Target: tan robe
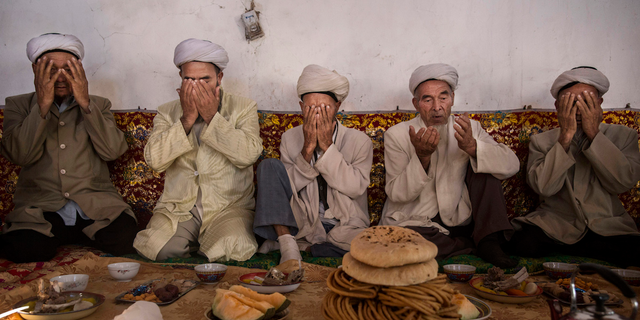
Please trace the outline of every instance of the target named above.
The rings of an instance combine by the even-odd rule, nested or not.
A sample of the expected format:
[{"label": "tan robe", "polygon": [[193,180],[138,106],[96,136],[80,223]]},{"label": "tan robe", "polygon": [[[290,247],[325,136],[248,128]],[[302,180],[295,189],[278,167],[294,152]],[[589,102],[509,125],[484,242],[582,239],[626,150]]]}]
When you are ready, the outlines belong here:
[{"label": "tan robe", "polygon": [[445,128],[447,132],[441,132],[440,142],[431,157],[431,162],[427,172],[425,171],[410,140],[409,126],[413,126],[417,131],[426,126],[419,116],[409,121],[400,123],[388,129],[384,136],[385,142],[386,193],[387,197],[380,225],[391,225],[433,227],[448,235],[448,230],[431,220],[439,213],[442,220],[447,226],[457,226],[466,222],[471,216],[471,204],[465,182],[466,169],[470,162],[475,173],[488,173],[501,180],[514,175],[519,169],[519,159],[507,145],[496,143],[491,136],[484,131],[479,122],[471,119],[472,133],[477,142],[477,157],[473,158],[459,148],[454,133],[455,116],[451,115]]},{"label": "tan robe", "polygon": [[[283,134],[280,147],[281,159],[285,166],[289,177],[293,193],[290,203],[299,231],[295,238],[305,240],[312,244],[328,242],[344,250],[350,250],[350,242],[359,233],[370,224],[366,191],[370,180],[370,174],[373,157],[373,146],[369,137],[362,132],[355,129],[347,128],[338,123],[336,140],[318,160],[312,165],[304,159],[301,153],[304,143],[304,134],[301,126],[290,129]],[[328,219],[334,218],[340,221],[327,235],[319,218],[319,193],[317,178],[320,173],[327,183],[327,202],[329,209],[325,211],[324,217]]]},{"label": "tan robe", "polygon": [[3,154],[9,161],[22,166],[14,198],[15,208],[6,218],[4,232],[23,229],[30,229],[52,237],[51,224],[44,219],[43,212],[55,212],[61,208],[70,200],[75,201],[87,216],[95,222],[82,230],[92,240],[97,231],[107,226],[123,212],[135,217],[131,209],[123,200],[112,183],[106,161],[115,160],[126,151],[128,147],[122,131],[117,128],[114,118],[110,110],[111,104],[109,100],[98,96],[90,96],[90,114],[85,113],[75,101],[61,115],[53,104],[45,119],[41,118],[36,93],[30,93],[6,98],[6,104],[4,126],[4,135],[1,141]]},{"label": "tan robe", "polygon": [[221,106],[209,125],[204,124],[200,137],[201,142],[199,146],[193,129],[187,136],[180,119],[183,113],[179,99],[160,106],[154,121],[153,131],[145,148],[145,159],[151,168],[159,172],[166,171],[164,191],[154,210],[154,214],[146,229],[138,233],[133,246],[146,257],[156,259],[158,253],[176,232],[178,223],[190,220],[192,216],[191,212],[197,199],[198,187],[202,190],[203,217],[199,237],[200,251],[204,253],[210,261],[231,259],[243,261],[249,259],[258,248],[252,230],[253,218],[255,205],[253,179],[253,164],[262,152],[262,140],[259,136],[259,128],[256,103],[250,99],[222,92]]},{"label": "tan robe", "polygon": [[638,144],[638,134],[636,130],[624,126],[601,123],[599,127],[600,131],[590,144],[586,135],[580,144],[573,140],[567,153],[558,142],[560,128],[532,136],[529,149],[529,157],[527,169],[527,181],[534,191],[540,195],[541,204],[535,211],[524,217],[514,219],[512,223],[517,230],[521,222],[535,225],[544,230],[547,235],[565,244],[573,244],[580,241],[589,229],[602,236],[629,235],[639,234],[633,220],[625,210],[617,196],[633,187],[640,178],[640,154]]}]

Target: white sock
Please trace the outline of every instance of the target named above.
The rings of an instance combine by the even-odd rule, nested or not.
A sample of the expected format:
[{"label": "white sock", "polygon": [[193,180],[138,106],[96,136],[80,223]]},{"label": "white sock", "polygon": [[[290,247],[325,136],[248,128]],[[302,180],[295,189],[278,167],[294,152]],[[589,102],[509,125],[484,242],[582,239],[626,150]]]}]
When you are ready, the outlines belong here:
[{"label": "white sock", "polygon": [[271,240],[266,240],[260,247],[258,250],[258,253],[266,254],[272,251],[279,250],[280,248],[280,246],[278,242]]},{"label": "white sock", "polygon": [[289,234],[285,234],[278,237],[278,241],[280,245],[281,257],[280,263],[282,263],[293,259],[298,260],[302,260],[298,245],[295,239],[295,237]]}]

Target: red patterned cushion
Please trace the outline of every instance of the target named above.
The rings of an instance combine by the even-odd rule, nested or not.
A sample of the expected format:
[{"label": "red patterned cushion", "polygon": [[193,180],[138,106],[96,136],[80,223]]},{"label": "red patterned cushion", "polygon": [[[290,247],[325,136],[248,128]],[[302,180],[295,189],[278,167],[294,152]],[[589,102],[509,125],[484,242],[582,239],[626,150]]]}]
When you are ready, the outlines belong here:
[{"label": "red patterned cushion", "polygon": [[[144,228],[152,215],[152,211],[163,189],[164,183],[164,174],[153,171],[144,161],[143,150],[152,129],[154,111],[114,112],[118,127],[124,131],[130,149],[116,161],[109,163],[111,178],[124,200],[131,205],[138,218],[140,228]],[[525,184],[525,173],[530,136],[557,127],[555,112],[523,111],[515,112],[496,112],[471,114],[470,118],[480,121],[482,125],[495,140],[512,148],[521,161],[521,170],[513,177],[502,182],[510,217],[525,215],[538,205],[538,196]],[[344,126],[360,129],[372,139],[374,147],[374,156],[371,174],[371,183],[368,190],[369,206],[372,223],[378,222],[386,197],[384,190],[385,181],[383,136],[386,129],[400,122],[412,119],[417,114],[402,112],[387,112],[383,113],[338,114],[338,118]],[[279,158],[279,146],[282,133],[302,123],[302,115],[295,113],[280,113],[259,111],[259,116],[261,136],[263,140],[264,152],[256,164],[265,158]],[[0,218],[4,218],[13,208],[12,200],[20,168],[10,163],[0,155]],[[625,125],[640,131],[640,111],[623,110],[619,111],[605,111],[604,122]],[[640,227],[640,181],[635,187],[620,196],[622,203]],[[3,121],[3,109],[0,109],[0,127]]]}]

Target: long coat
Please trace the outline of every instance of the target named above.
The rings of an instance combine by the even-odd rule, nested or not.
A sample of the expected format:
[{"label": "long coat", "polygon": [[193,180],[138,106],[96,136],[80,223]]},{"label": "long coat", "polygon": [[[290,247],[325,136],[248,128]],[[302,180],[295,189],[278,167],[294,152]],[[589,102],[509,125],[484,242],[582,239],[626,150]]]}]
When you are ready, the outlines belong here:
[{"label": "long coat", "polygon": [[84,233],[93,240],[97,231],[107,226],[123,212],[136,217],[112,184],[106,161],[115,160],[126,151],[128,147],[122,131],[117,128],[111,109],[110,100],[97,96],[90,95],[90,113],[86,114],[75,101],[61,114],[54,105],[44,119],[40,116],[40,111],[35,92],[6,98],[4,133],[1,142],[3,155],[10,161],[22,167],[14,196],[15,209],[5,218],[4,233],[22,229],[30,229],[52,237],[51,224],[44,219],[43,212],[55,212],[61,208],[70,200],[75,201],[87,216],[96,222],[83,229]]},{"label": "long coat", "polygon": [[634,222],[622,205],[617,195],[627,191],[635,185],[640,178],[640,156],[637,131],[626,126],[606,124],[599,124],[600,131],[590,143],[586,137],[581,142],[572,141],[568,153],[558,142],[560,127],[531,137],[527,170],[527,181],[534,191],[540,195],[541,204],[535,211],[525,216],[513,220],[512,224],[518,229],[520,223],[529,223],[539,227],[552,238],[566,244],[573,244],[581,240],[589,229],[602,236],[629,235],[639,234]]},{"label": "long coat", "polygon": [[[350,250],[350,243],[353,238],[370,224],[368,209],[367,194],[373,157],[373,146],[369,137],[361,131],[343,126],[338,123],[336,140],[313,165],[306,161],[301,153],[304,143],[304,134],[301,126],[290,129],[283,134],[280,147],[281,159],[284,164],[291,183],[293,194],[290,203],[299,231],[295,238],[305,240],[312,244],[328,242],[344,250]],[[325,218],[334,218],[340,221],[327,235],[319,218],[319,192],[317,178],[320,174],[327,183],[327,202],[329,209],[324,212]]]},{"label": "long coat", "polygon": [[192,216],[190,211],[195,206],[199,187],[202,192],[203,218],[198,240],[201,250],[211,262],[220,259],[247,260],[256,252],[257,245],[252,229],[255,205],[253,179],[253,164],[262,153],[262,141],[260,137],[256,102],[246,98],[229,94],[221,90],[222,97],[219,109],[209,124],[203,127],[199,145],[193,129],[187,136],[180,120],[183,112],[179,99],[160,106],[154,121],[154,128],[144,151],[146,163],[158,172],[166,171],[164,191],[154,210],[154,214],[146,229],[138,233],[133,246],[146,257],[153,259],[176,232],[178,223],[190,220]]},{"label": "long coat", "polygon": [[426,126],[419,116],[411,120],[394,125],[385,134],[385,153],[386,187],[387,198],[380,224],[389,225],[433,227],[439,228],[441,232],[448,234],[447,229],[430,220],[439,213],[442,220],[447,226],[458,226],[471,217],[471,204],[465,182],[465,175],[469,162],[475,173],[488,173],[501,180],[514,175],[519,169],[519,160],[513,151],[506,145],[497,143],[481,126],[479,122],[471,120],[472,133],[477,142],[477,157],[473,158],[459,148],[454,135],[454,127],[455,117],[451,114],[445,127],[446,131],[440,134],[440,142],[431,157],[431,161],[428,171],[424,169],[410,140],[409,126],[413,126],[417,131]]}]

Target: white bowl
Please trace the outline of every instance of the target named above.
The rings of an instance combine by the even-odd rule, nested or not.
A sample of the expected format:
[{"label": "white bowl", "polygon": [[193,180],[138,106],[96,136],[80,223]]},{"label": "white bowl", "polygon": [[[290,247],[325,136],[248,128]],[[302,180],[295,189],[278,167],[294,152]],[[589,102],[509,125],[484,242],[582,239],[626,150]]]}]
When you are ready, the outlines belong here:
[{"label": "white bowl", "polygon": [[640,286],[640,271],[625,269],[613,269],[612,271],[617,274],[621,277],[629,284],[633,286]]},{"label": "white bowl", "polygon": [[455,281],[465,282],[471,280],[476,271],[476,267],[470,265],[460,264],[449,264],[443,266],[443,270],[450,280]]},{"label": "white bowl", "polygon": [[55,281],[59,282],[61,285],[62,292],[71,291],[84,291],[88,284],[89,279],[89,275],[85,274],[73,274],[69,275],[57,276],[50,279],[51,284]]},{"label": "white bowl", "polygon": [[228,267],[226,265],[213,263],[197,265],[194,269],[195,272],[200,281],[205,284],[212,284],[216,283],[222,279],[225,275]]},{"label": "white bowl", "polygon": [[572,264],[557,262],[543,262],[543,268],[548,276],[553,279],[570,278],[572,273],[578,270],[577,266]]},{"label": "white bowl", "polygon": [[111,276],[117,280],[121,282],[126,282],[131,281],[132,278],[135,277],[139,270],[141,264],[134,262],[124,262],[120,263],[108,264],[108,270]]}]

